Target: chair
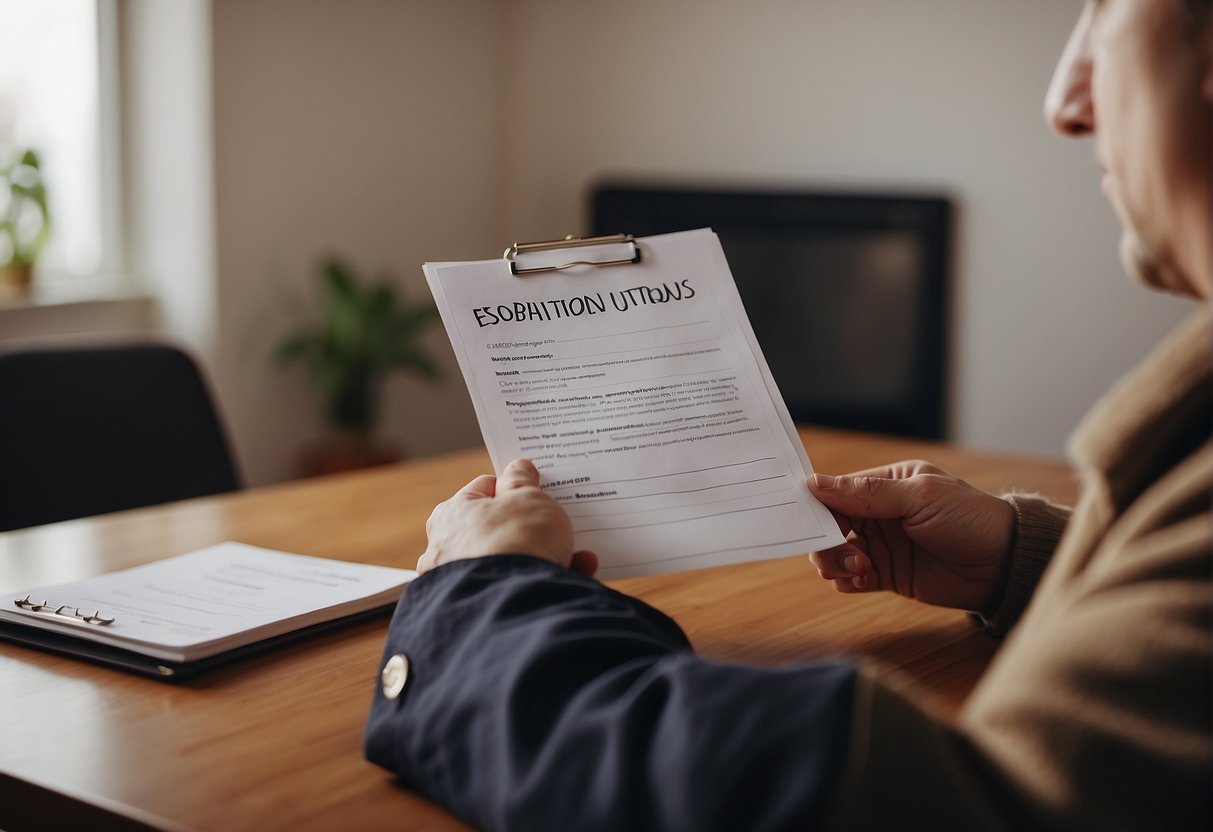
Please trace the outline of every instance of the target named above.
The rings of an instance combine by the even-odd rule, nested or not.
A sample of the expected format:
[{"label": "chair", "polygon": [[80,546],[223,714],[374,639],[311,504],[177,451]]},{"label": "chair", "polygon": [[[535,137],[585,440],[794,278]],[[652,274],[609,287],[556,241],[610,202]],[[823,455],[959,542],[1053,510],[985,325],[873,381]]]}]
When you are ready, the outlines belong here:
[{"label": "chair", "polygon": [[592,233],[628,232],[640,236],[711,226],[718,234],[756,336],[795,421],[928,438],[947,436],[948,367],[947,362],[949,253],[951,246],[951,202],[942,196],[852,194],[646,185],[642,183],[605,183],[591,193]]},{"label": "chair", "polygon": [[192,359],[178,349],[163,345],[125,345],[96,347],[16,349],[0,351],[0,531],[235,490],[240,487],[225,435],[202,377]]}]

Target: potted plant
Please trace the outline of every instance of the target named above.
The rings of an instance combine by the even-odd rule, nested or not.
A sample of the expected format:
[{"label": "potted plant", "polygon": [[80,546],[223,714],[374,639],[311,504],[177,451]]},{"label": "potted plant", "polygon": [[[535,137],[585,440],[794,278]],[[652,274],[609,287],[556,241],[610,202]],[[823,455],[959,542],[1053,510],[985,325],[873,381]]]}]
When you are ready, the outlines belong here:
[{"label": "potted plant", "polygon": [[437,309],[430,303],[410,303],[404,300],[387,279],[363,283],[342,260],[332,257],[321,264],[321,318],[288,334],[278,345],[276,355],[281,364],[303,359],[308,362],[310,385],[324,402],[325,417],[330,429],[327,439],[305,456],[304,469],[307,474],[327,473],[386,462],[398,457],[394,452],[377,447],[373,440],[381,386],[386,374],[393,370],[410,371],[428,379],[437,379],[441,372],[426,352],[419,336],[437,320]]},{"label": "potted plant", "polygon": [[51,233],[46,191],[39,159],[34,149],[13,152],[11,158],[0,167],[0,284],[24,287],[31,283],[34,264]]}]

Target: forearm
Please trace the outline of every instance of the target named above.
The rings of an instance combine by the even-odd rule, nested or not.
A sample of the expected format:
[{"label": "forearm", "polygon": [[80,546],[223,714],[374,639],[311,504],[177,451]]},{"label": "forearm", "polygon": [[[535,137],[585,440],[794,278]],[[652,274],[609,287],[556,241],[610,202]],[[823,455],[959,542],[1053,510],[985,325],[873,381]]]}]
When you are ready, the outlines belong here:
[{"label": "forearm", "polygon": [[368,758],[396,772],[405,783],[486,828],[669,828],[781,828],[812,823],[843,756],[849,727],[855,670],[849,665],[824,663],[779,669],[742,667],[698,660],[674,622],[652,608],[553,565],[526,557],[493,557],[455,563],[426,575],[409,588],[395,614],[384,655],[408,654],[411,681],[395,702],[376,694],[365,739]]}]

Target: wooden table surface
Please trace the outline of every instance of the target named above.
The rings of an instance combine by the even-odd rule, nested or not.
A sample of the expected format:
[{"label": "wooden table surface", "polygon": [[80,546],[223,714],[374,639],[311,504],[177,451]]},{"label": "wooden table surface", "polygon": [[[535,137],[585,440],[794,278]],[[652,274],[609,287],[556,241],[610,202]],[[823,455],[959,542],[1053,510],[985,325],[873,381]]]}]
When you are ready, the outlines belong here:
[{"label": "wooden table surface", "polygon": [[[11,830],[154,828],[211,830],[465,829],[445,811],[397,786],[388,775],[362,758],[360,744],[387,624],[386,617],[358,623],[177,684],[152,680],[0,642],[0,828]],[[424,547],[424,522],[433,506],[490,465],[480,449],[398,465],[0,534],[0,592],[76,579],[167,557],[226,540],[339,559],[411,567]],[[806,556],[612,583],[673,615],[704,656],[774,665],[843,654],[872,656],[907,673],[936,695],[945,711],[958,707],[987,664],[998,643],[974,629],[961,614],[882,594],[843,597],[818,578]],[[801,432],[817,471],[841,473],[905,458],[926,458],[989,491],[1032,490],[1069,503],[1077,491],[1069,468],[1061,461],[976,452],[942,444],[807,427]]]}]

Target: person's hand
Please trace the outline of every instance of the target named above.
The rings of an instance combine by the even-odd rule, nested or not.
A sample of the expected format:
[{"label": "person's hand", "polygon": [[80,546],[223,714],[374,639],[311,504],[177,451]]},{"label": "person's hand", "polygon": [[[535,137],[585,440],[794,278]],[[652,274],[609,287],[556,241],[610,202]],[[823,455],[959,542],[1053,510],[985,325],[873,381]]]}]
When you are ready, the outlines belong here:
[{"label": "person's hand", "polygon": [[529,459],[518,459],[509,463],[499,476],[481,475],[434,509],[426,524],[428,546],[416,565],[419,573],[455,560],[498,554],[527,554],[537,556],[586,575],[593,575],[598,565],[597,557],[589,551],[574,551],[572,525],[565,511],[538,487],[539,473]]},{"label": "person's hand", "polygon": [[845,593],[888,590],[932,604],[978,611],[989,605],[1002,582],[1014,530],[1014,510],[1006,501],[977,489],[926,462],[908,461],[838,477],[815,475],[808,481],[811,492],[832,512],[848,542],[810,555],[821,576]]}]

